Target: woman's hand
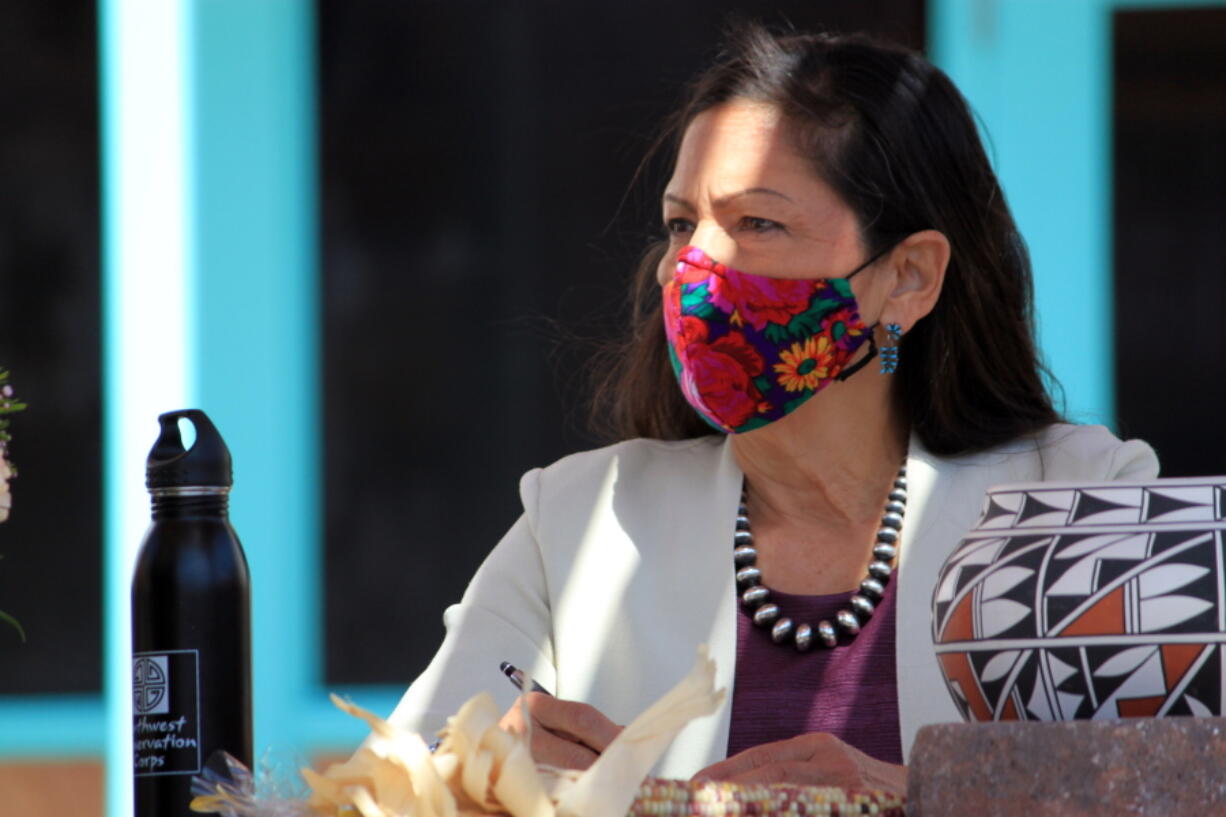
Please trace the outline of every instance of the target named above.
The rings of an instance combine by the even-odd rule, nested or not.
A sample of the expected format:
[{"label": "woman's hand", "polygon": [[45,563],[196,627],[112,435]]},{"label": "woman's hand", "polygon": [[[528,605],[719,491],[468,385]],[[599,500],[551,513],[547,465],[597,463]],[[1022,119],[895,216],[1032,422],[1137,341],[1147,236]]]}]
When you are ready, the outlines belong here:
[{"label": "woman's hand", "polygon": [[905,795],[908,768],[874,759],[828,733],[809,733],[787,740],[768,743],[753,747],[708,767],[695,775],[694,780],[715,780],[739,783],[788,783],[835,786],[851,789],[874,789],[897,795]]},{"label": "woman's hand", "polygon": [[587,769],[624,728],[614,723],[589,704],[563,700],[541,693],[526,693],[506,712],[499,724],[506,730],[522,733],[525,729],[520,702],[524,703],[532,723],[530,750],[536,762],[562,768]]}]

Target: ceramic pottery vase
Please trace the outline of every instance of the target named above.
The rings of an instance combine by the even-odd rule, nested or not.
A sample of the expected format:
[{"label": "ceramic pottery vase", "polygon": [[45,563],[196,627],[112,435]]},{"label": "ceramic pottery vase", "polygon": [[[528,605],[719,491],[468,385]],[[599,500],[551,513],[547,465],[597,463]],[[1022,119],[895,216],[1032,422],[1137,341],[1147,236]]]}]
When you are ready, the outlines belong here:
[{"label": "ceramic pottery vase", "polygon": [[1226,476],[1182,479],[1157,479],[1147,483],[1038,483],[997,486],[987,493],[981,518],[942,566],[933,597],[933,641],[949,692],[967,720],[1059,720],[1178,715],[1223,716],[1223,680],[1226,675]]}]

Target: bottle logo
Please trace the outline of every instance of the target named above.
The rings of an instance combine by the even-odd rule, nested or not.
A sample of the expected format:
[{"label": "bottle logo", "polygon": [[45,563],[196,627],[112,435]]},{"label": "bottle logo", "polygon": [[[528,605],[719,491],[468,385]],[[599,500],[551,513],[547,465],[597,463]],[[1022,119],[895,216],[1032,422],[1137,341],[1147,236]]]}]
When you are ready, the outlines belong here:
[{"label": "bottle logo", "polygon": [[165,654],[134,658],[133,677],[134,711],[138,714],[160,714],[169,712],[167,659]]},{"label": "bottle logo", "polygon": [[133,657],[133,728],[134,770],[136,777],[173,774],[195,774],[201,771],[202,753],[200,727],[199,673],[200,657],[197,649],[168,650],[157,653],[136,653]]}]

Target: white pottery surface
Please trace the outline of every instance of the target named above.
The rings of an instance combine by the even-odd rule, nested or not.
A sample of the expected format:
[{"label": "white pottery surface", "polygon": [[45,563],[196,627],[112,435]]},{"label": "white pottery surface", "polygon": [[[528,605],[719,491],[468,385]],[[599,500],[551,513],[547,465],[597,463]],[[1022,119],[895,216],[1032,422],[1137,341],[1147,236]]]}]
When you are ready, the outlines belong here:
[{"label": "white pottery surface", "polygon": [[996,486],[986,494],[981,519],[943,564],[933,596],[933,642],[951,695],[967,720],[1058,720],[1179,715],[1223,715],[1223,680],[1226,676],[1226,573],[1223,548],[1226,537],[1226,476],[1157,480],[1141,483],[1037,483]]}]

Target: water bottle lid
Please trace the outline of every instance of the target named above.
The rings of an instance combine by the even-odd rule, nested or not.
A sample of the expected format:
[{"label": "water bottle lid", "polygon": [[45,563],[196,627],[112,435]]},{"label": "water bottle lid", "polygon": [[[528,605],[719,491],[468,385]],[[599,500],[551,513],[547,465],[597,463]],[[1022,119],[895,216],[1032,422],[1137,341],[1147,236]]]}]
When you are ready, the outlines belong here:
[{"label": "water bottle lid", "polygon": [[[230,453],[220,434],[204,412],[198,409],[185,409],[163,413],[159,417],[161,432],[147,458],[146,485],[150,489],[191,486],[215,486],[228,487],[232,485],[232,470]],[[190,449],[185,450],[179,428],[180,418],[186,418],[195,428],[196,438]]]}]

